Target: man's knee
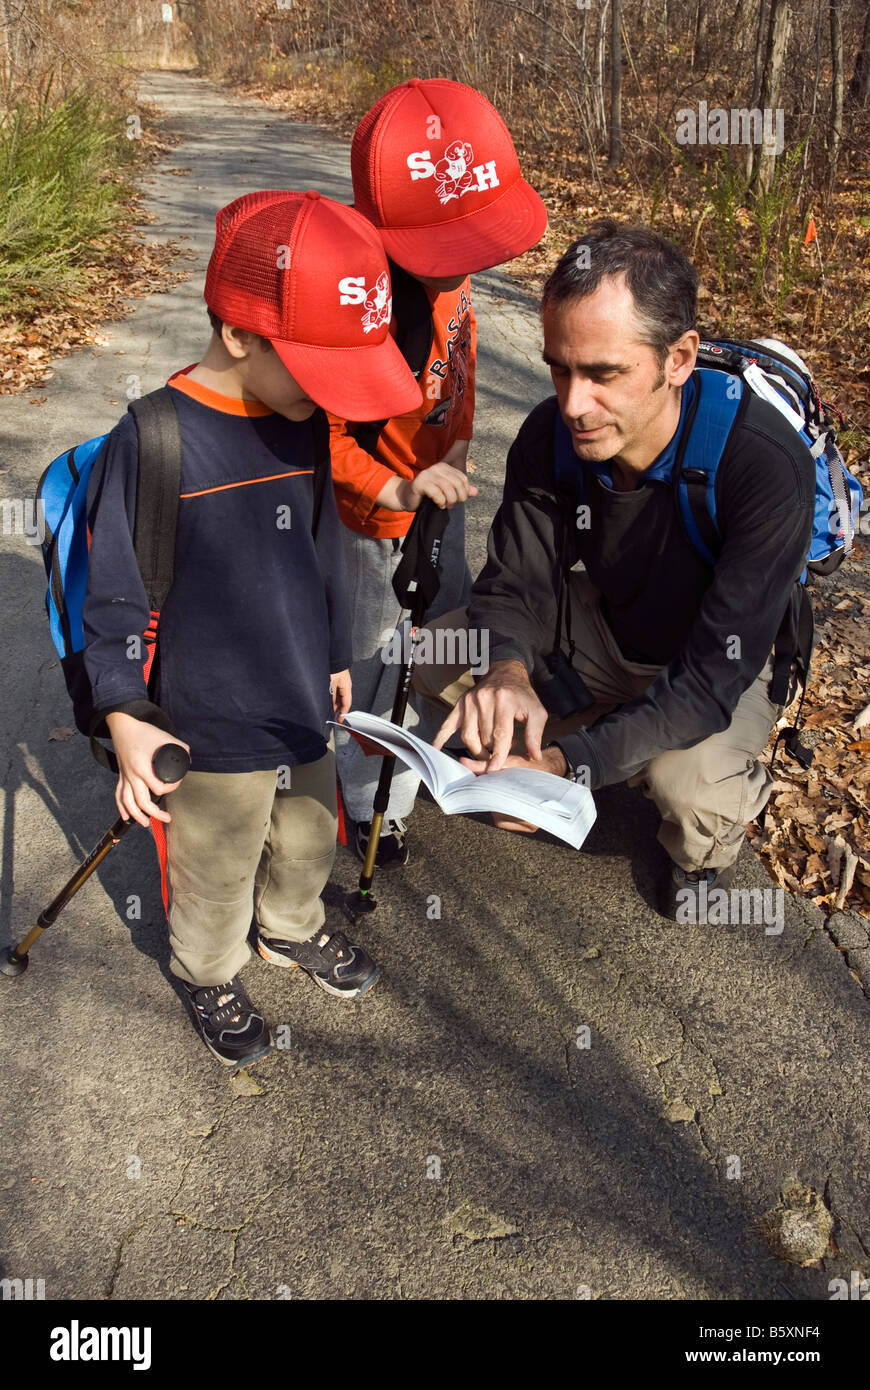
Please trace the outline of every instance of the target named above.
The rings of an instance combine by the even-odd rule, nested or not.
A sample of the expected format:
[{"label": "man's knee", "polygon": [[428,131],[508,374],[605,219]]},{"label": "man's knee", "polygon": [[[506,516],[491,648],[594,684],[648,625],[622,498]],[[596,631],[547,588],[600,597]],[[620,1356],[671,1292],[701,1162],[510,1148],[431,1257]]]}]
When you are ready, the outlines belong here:
[{"label": "man's knee", "polygon": [[719,824],[742,824],[754,817],[762,804],[770,779],[765,767],[746,753],[710,740],[705,740],[689,749],[668,751],[655,757],[632,782],[640,784],[645,794],[653,800],[662,814],[680,818],[693,811],[706,821],[712,817]]}]

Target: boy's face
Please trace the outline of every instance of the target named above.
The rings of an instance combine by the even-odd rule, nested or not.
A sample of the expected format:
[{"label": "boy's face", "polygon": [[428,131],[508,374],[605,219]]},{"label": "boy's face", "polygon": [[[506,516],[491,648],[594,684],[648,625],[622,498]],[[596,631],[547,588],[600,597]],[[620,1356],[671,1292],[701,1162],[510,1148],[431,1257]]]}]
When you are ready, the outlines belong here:
[{"label": "boy's face", "polygon": [[415,276],[423,285],[437,293],[445,293],[453,291],[459,288],[467,278],[466,274],[447,277],[435,277]]},{"label": "boy's face", "polygon": [[234,359],[234,366],[245,390],[250,396],[289,420],[296,422],[307,420],[317,407],[284,365],[270,342],[252,333],[225,325],[222,334],[223,343]]}]

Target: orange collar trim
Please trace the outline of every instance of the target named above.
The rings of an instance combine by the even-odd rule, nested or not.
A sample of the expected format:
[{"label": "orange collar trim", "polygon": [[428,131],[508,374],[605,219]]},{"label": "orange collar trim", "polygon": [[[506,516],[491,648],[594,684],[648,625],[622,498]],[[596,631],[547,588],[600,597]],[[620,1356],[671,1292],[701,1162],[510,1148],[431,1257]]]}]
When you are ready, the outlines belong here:
[{"label": "orange collar trim", "polygon": [[167,384],[206,406],[226,414],[243,417],[263,417],[274,413],[269,407],[258,401],[234,398],[218,392],[197,381],[190,380],[187,375],[197,364],[192,365],[172,375]]}]

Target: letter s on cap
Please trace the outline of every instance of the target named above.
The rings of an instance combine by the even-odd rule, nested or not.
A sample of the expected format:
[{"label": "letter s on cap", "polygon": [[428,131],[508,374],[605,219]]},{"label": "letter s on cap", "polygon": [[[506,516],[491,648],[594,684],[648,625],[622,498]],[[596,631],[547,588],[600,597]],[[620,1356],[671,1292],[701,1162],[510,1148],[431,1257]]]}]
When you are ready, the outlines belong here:
[{"label": "letter s on cap", "polygon": [[431,160],[431,153],[428,149],[423,151],[411,153],[407,159],[407,165],[411,173],[412,181],[424,179],[431,177],[435,174],[435,165]]},{"label": "letter s on cap", "polygon": [[358,277],[346,277],[339,281],[338,287],[340,295],[340,305],[350,304],[359,305],[365,301],[366,293],[365,279],[362,275]]}]

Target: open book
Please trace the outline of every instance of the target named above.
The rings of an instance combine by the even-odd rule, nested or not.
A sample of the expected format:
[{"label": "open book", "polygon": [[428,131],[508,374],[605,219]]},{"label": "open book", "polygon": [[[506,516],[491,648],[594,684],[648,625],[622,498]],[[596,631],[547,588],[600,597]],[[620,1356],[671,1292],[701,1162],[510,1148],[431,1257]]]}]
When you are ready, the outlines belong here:
[{"label": "open book", "polygon": [[415,771],[445,814],[497,812],[530,822],[579,849],[595,820],[596,812],[590,789],[549,773],[532,769],[508,769],[477,775],[469,771],[453,758],[389,721],[367,713],[351,711],[339,726],[359,735],[400,759]]}]

